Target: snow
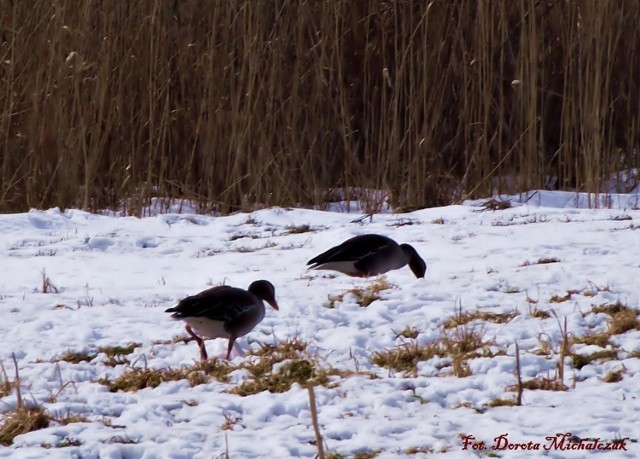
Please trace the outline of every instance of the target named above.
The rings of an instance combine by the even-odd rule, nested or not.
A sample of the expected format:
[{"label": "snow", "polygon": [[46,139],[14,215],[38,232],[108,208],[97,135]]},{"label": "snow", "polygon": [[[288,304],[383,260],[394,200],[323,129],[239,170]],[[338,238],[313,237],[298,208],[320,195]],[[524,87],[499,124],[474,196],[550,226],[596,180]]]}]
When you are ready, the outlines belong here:
[{"label": "snow", "polygon": [[[18,436],[11,447],[0,447],[0,457],[31,458],[221,458],[227,449],[231,458],[313,458],[316,453],[307,390],[295,384],[286,394],[264,392],[243,397],[228,392],[249,375],[243,369],[232,373],[230,383],[216,381],[191,387],[184,379],[133,392],[111,392],[97,381],[132,371],[127,365],[107,366],[104,354],[78,364],[56,360],[67,352],[95,352],[98,347],[141,343],[127,358],[137,368],[179,368],[200,358],[196,344],[165,342],[185,333],[182,325],[163,311],[182,298],[223,282],[244,288],[256,279],[269,279],[275,286],[280,312],[268,308],[264,321],[238,342],[233,365],[242,363],[251,349],[297,337],[306,340],[323,365],[361,373],[335,379],[336,385],[315,387],[321,430],[328,450],[348,456],[380,449],[379,458],[411,457],[474,458],[495,454],[499,457],[581,458],[593,454],[608,458],[640,457],[640,444],[628,440],[627,451],[491,451],[493,439],[506,433],[511,442],[549,444],[545,437],[563,433],[609,441],[622,438],[639,439],[640,331],[636,330],[612,337],[618,352],[616,360],[592,362],[579,370],[565,364],[567,391],[524,390],[522,406],[485,407],[492,399],[514,399],[515,342],[519,344],[522,379],[552,376],[557,368],[564,319],[569,333],[576,336],[607,330],[608,314],[590,312],[592,306],[619,301],[631,307],[640,307],[640,213],[635,195],[609,195],[608,208],[588,209],[585,195],[540,191],[509,197],[515,206],[504,210],[484,210],[479,201],[399,215],[385,212],[353,224],[355,215],[314,210],[273,208],[223,217],[191,214],[153,214],[142,219],[55,209],[0,216],[0,358],[10,378],[14,373],[12,355],[17,358],[24,399],[57,415],[83,414],[88,422],[60,424]],[[413,245],[429,265],[426,279],[415,279],[408,267],[386,274],[387,281],[398,287],[380,292],[381,298],[363,309],[350,294],[330,308],[328,297],[374,281],[304,269],[307,260],[347,238],[362,233],[379,233]],[[419,331],[417,343],[427,344],[441,335],[441,326],[459,310],[519,314],[506,323],[478,322],[496,355],[469,359],[470,377],[451,376],[451,358],[437,357],[419,363],[416,376],[371,364],[372,354],[410,341],[397,333],[410,325]],[[206,341],[210,356],[225,356],[225,340]],[[462,449],[466,434],[489,445],[487,450]],[[16,407],[15,391],[0,399],[0,414]],[[624,368],[621,382],[604,383],[603,375]],[[586,355],[603,348],[575,343],[574,352]],[[531,317],[534,309],[553,311],[549,318]],[[291,234],[291,228],[309,224],[311,231]],[[65,439],[77,440],[78,446],[54,447]],[[545,341],[554,351],[549,355],[538,355]],[[221,428],[228,419],[238,420],[228,431]],[[567,301],[549,301],[573,291]],[[537,263],[542,259],[558,259],[550,263]]]},{"label": "snow", "polygon": [[502,195],[497,197],[498,200],[505,200],[514,203],[519,203],[533,205],[539,207],[564,208],[567,209],[578,208],[633,209],[638,210],[640,207],[640,186],[633,193],[604,193],[596,194],[560,191],[534,190],[516,195]]}]

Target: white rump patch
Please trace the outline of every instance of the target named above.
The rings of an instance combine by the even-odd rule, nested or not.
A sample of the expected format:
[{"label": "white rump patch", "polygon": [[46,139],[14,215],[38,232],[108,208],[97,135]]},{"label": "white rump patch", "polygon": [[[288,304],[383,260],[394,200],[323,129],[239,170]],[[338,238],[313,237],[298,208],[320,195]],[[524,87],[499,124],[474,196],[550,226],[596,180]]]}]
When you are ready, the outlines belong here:
[{"label": "white rump patch", "polygon": [[317,265],[309,267],[308,270],[331,270],[340,272],[348,275],[355,276],[361,275],[360,273],[355,267],[355,261],[339,261],[337,262],[330,262]]},{"label": "white rump patch", "polygon": [[224,322],[208,319],[204,317],[188,317],[180,319],[186,322],[199,336],[207,338],[230,338],[230,334],[224,329]]}]

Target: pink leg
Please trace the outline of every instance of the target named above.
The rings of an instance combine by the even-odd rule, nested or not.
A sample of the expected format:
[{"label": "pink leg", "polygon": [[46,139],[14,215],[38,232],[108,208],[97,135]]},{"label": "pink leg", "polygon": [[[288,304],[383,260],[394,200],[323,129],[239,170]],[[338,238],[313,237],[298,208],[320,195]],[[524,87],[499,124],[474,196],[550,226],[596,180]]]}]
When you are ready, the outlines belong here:
[{"label": "pink leg", "polygon": [[189,325],[186,325],[185,328],[188,334],[196,341],[198,345],[200,350],[201,360],[204,361],[208,360],[208,357],[206,349],[204,342],[204,340],[195,334]]},{"label": "pink leg", "polygon": [[228,351],[226,356],[226,360],[228,360],[230,359],[230,355],[233,348],[234,343],[236,338],[235,337],[231,337],[229,340],[228,345]]}]

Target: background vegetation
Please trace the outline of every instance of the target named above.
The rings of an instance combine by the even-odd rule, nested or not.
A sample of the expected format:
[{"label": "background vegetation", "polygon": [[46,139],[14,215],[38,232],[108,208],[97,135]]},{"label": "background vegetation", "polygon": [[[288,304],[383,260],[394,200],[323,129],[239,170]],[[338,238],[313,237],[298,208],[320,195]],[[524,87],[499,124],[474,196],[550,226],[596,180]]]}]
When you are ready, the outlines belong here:
[{"label": "background vegetation", "polygon": [[0,0],[0,211],[19,211],[34,207],[126,208],[134,214],[154,196],[193,199],[202,203],[202,209],[227,212],[259,205],[319,205],[336,198],[336,187],[356,195],[363,189],[386,190],[392,204],[403,209],[446,204],[462,197],[487,196],[492,190],[509,191],[547,187],[598,192],[611,173],[638,166],[640,118],[640,2],[634,0],[153,0]]}]

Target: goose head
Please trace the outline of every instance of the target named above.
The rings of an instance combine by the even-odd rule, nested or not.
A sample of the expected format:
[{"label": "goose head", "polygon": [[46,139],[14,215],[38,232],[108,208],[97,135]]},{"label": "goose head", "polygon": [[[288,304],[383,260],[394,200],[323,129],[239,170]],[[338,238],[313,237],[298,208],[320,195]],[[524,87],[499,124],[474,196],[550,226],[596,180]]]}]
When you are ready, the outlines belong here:
[{"label": "goose head", "polygon": [[253,281],[247,290],[258,298],[267,302],[270,306],[276,310],[279,310],[279,307],[276,301],[275,296],[275,287],[269,281],[263,280]]},{"label": "goose head", "polygon": [[411,245],[407,244],[401,244],[400,246],[408,260],[408,263],[411,270],[417,278],[424,278],[427,269],[427,265],[417,252]]}]

